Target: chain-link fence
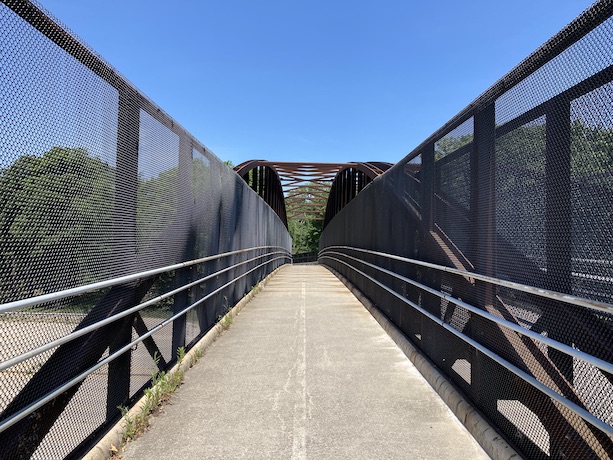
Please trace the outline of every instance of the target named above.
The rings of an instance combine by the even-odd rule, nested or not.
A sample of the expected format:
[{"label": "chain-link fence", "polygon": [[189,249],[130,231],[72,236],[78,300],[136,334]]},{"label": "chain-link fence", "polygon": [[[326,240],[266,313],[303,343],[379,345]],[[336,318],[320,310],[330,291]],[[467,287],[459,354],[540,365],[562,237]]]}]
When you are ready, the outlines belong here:
[{"label": "chain-link fence", "polygon": [[245,182],[35,2],[9,0],[0,3],[0,396],[0,458],[27,458],[56,459],[80,455],[121,415],[118,406],[130,406],[150,382],[153,372],[169,368],[177,359],[177,348],[194,344],[239,299],[276,267],[291,260],[291,241],[283,222]]},{"label": "chain-link fence", "polygon": [[602,1],[593,6],[350,202],[325,228],[320,243],[320,262],[333,267],[359,287],[457,386],[526,458],[608,458],[613,456],[613,23],[613,3]]}]

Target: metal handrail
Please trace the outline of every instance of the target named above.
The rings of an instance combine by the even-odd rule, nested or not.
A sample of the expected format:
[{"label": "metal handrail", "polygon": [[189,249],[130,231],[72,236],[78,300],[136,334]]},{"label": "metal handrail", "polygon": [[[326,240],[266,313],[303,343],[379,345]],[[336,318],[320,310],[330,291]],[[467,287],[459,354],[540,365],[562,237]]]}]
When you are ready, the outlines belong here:
[{"label": "metal handrail", "polygon": [[88,369],[84,371],[51,392],[35,401],[18,412],[14,414],[0,423],[0,433],[4,431],[46,404],[72,387],[86,378],[91,374],[129,350],[172,322],[211,297],[252,272],[274,261],[279,260],[286,259],[288,256],[279,256],[262,263],[231,280],[172,316],[154,327],[144,334],[111,354]]},{"label": "metal handrail", "polygon": [[589,363],[608,373],[613,373],[613,364],[581,351],[577,349],[535,332],[518,324],[496,316],[490,313],[468,303],[411,279],[403,276],[374,264],[369,263],[349,255],[334,251],[328,251],[323,257],[327,257],[328,253],[343,256],[380,271],[417,287],[444,300],[448,301],[458,306],[509,329],[515,331],[567,354]]},{"label": "metal handrail", "polygon": [[400,300],[417,310],[442,327],[489,357],[540,391],[553,399],[580,417],[584,420],[610,436],[613,436],[613,427],[595,416],[585,409],[562,396],[533,377],[478,342],[472,339],[442,320],[421,307],[385,285],[344,261],[324,254],[320,256],[340,263],[350,268],[379,286]]},{"label": "metal handrail", "polygon": [[64,336],[35,348],[7,360],[0,362],[0,372],[46,351],[69,342],[101,327],[137,312],[145,308],[169,297],[192,287],[237,267],[271,255],[287,253],[285,251],[273,251],[230,266],[222,270],[215,272],[204,277],[146,301],[81,329],[72,332]]},{"label": "metal handrail", "polygon": [[187,267],[197,264],[214,260],[233,255],[245,252],[263,249],[282,249],[289,254],[288,250],[280,246],[258,246],[214,255],[175,264],[159,268],[128,275],[72,288],[6,303],[0,305],[0,313],[2,313],[43,303],[53,301],[98,290],[103,288],[110,287],[149,277],[169,271]]},{"label": "metal handrail", "polygon": [[346,249],[388,258],[441,271],[475,279],[489,283],[509,288],[531,294],[541,297],[559,301],[581,307],[595,309],[609,314],[613,314],[613,304],[584,298],[554,291],[496,278],[464,270],[453,268],[387,253],[348,246],[329,246],[320,252],[320,256],[329,249]]}]

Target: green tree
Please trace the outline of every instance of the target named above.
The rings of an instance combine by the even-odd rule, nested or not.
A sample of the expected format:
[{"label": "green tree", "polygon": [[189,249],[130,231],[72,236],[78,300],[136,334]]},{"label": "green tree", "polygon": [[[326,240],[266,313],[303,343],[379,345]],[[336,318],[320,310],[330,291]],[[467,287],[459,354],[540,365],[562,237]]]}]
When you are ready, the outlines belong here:
[{"label": "green tree", "polygon": [[146,249],[158,238],[163,236],[167,230],[175,221],[177,216],[178,196],[178,167],[174,167],[159,173],[156,177],[145,179],[139,176],[137,188],[137,234],[139,251]]},{"label": "green tree", "polygon": [[69,286],[87,283],[106,276],[105,268],[112,257],[112,219],[114,207],[114,191],[115,173],[113,168],[98,158],[90,156],[85,149],[54,147],[42,156],[25,155],[0,172],[0,301],[4,302],[49,292]]},{"label": "green tree", "polygon": [[288,221],[288,229],[292,239],[292,253],[304,253],[317,251],[319,246],[319,240],[323,226],[323,220],[303,220],[293,219]]},{"label": "green tree", "polygon": [[325,215],[327,192],[322,189],[322,185],[318,183],[316,184],[310,183],[301,186],[298,192],[293,194],[291,201],[288,202],[288,215],[296,217],[288,218],[288,229],[293,242],[292,247],[293,253],[301,253],[317,251],[319,246],[319,240],[323,227],[323,219]]},{"label": "green tree", "polygon": [[472,133],[456,137],[447,135],[435,143],[435,160],[437,160],[472,142],[474,137]]}]

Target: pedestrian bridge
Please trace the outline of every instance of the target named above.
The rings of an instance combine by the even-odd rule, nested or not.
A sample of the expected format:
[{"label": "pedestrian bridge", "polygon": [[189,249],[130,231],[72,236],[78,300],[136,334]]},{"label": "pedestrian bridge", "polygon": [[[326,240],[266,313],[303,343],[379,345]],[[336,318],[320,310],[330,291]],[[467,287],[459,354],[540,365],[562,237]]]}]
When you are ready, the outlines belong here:
[{"label": "pedestrian bridge", "polygon": [[123,457],[127,459],[176,458],[277,458],[281,459],[332,458],[411,458],[470,459],[489,458],[367,310],[333,274],[320,265],[285,265],[273,276],[262,291],[242,309],[230,328],[205,352],[201,362],[189,372],[179,393],[155,420],[150,432],[136,442],[130,444]]},{"label": "pedestrian bridge", "polygon": [[[293,265],[287,219],[312,217],[311,212],[286,206],[292,197],[282,179],[291,170],[309,175],[315,168],[258,160],[237,174],[54,18],[30,0],[2,0],[0,8],[0,458],[62,459],[110,453],[107,436],[150,387],[153,379],[192,356],[223,327],[266,278],[268,282],[186,376],[186,382],[150,432],[127,448],[127,458],[151,457],[153,451],[181,457],[358,458],[493,458],[572,459],[613,457],[613,105],[613,2],[599,1],[393,166],[380,163],[338,165],[328,187],[313,187],[315,199],[328,198],[316,265]],[[358,303],[336,279],[342,279],[363,304]]]}]

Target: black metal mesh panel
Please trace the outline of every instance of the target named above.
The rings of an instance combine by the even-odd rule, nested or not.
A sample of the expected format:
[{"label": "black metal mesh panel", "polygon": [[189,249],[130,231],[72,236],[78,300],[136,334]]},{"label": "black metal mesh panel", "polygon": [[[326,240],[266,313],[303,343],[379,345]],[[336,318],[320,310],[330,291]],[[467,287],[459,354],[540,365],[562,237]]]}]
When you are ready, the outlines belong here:
[{"label": "black metal mesh panel", "polygon": [[421,191],[421,177],[420,173],[421,169],[421,162],[422,160],[421,155],[417,155],[405,164],[404,171],[407,177],[406,183],[405,196],[406,194],[405,201],[415,208],[416,212],[420,213],[422,196]]},{"label": "black metal mesh panel", "polygon": [[613,283],[613,247],[610,243],[613,239],[613,202],[610,197],[613,186],[613,157],[610,152],[613,141],[613,122],[609,111],[613,101],[613,84],[607,83],[582,96],[571,101],[571,176],[572,198],[572,252],[573,292],[581,296],[613,303],[609,290],[601,286]]},{"label": "black metal mesh panel", "polygon": [[[135,346],[131,354],[131,358],[130,369],[131,373],[130,386],[130,394],[133,395],[138,394],[139,391],[150,382],[153,373],[155,373],[158,369],[153,358],[146,348],[145,344],[141,343]],[[147,318],[146,314],[143,320],[151,324],[156,322],[151,317]],[[136,339],[139,335],[135,330],[132,330],[131,335],[132,340]],[[157,357],[160,355],[154,355]]]},{"label": "black metal mesh panel", "polygon": [[[539,68],[533,69],[532,73],[524,79],[516,83],[513,88],[501,95],[496,102],[496,124],[501,125],[533,109],[537,108],[549,100],[594,75],[613,65],[613,57],[610,52],[611,40],[613,33],[613,19],[609,18],[600,24],[592,31],[574,43],[558,55],[549,56],[549,63]],[[565,36],[559,35],[551,39],[553,45],[563,40]],[[587,11],[586,23],[590,21],[589,16],[595,16],[597,8],[593,8],[591,13]]]},{"label": "black metal mesh panel", "polygon": [[80,387],[43,441],[31,458],[38,460],[45,460],[51,458],[62,458],[66,456],[66,452],[76,449],[83,440],[87,440],[106,420],[106,408],[105,401],[108,377],[108,367],[104,366],[86,379]]},{"label": "black metal mesh panel", "polygon": [[191,309],[186,316],[186,343],[190,344],[195,338],[199,335],[200,331],[198,323],[198,319],[197,312]]},{"label": "black metal mesh panel", "polygon": [[136,221],[137,235],[137,254],[141,269],[172,263],[178,259],[175,248],[169,244],[169,236],[177,229],[181,235],[185,233],[186,225],[180,225],[178,220],[179,146],[179,136],[141,109],[140,114],[138,161],[137,209]]},{"label": "black metal mesh panel", "polygon": [[496,171],[495,184],[497,248],[496,261],[496,275],[503,279],[509,279],[544,287],[543,272],[546,267],[545,240],[545,117],[543,116],[496,139]]},{"label": "black metal mesh panel", "polygon": [[471,214],[471,170],[470,157],[474,132],[474,121],[471,117],[435,143],[434,159],[435,163],[435,192],[434,203],[436,228],[441,233],[441,237],[448,240],[455,250],[460,252],[463,259],[468,257]]},{"label": "black metal mesh panel", "polygon": [[[437,203],[442,212],[446,208],[450,211],[455,211],[466,220],[469,221],[468,214],[470,207],[470,157],[468,152],[463,155],[459,155],[455,158],[441,164],[437,178],[437,188],[441,196],[441,201]],[[450,223],[445,225],[447,228],[453,224]]]},{"label": "black metal mesh panel", "polygon": [[[0,120],[1,165],[3,170],[0,180],[0,218],[3,231],[0,241],[2,258],[0,271],[0,301],[4,302],[89,282],[111,276],[115,265],[109,245],[113,206],[114,174],[117,128],[116,114],[118,101],[118,92],[93,72],[37,32],[4,5],[0,4],[2,71],[0,90],[2,113]],[[91,212],[77,212],[88,208]]]},{"label": "black metal mesh panel", "polygon": [[[445,135],[443,136],[434,143],[435,155],[435,161],[438,161],[464,147],[472,143],[474,136],[474,119],[471,117]],[[468,206],[468,201],[466,201],[464,206]]]},{"label": "black metal mesh panel", "polygon": [[613,284],[612,191],[613,47],[613,4],[599,2],[524,62],[360,194],[325,227],[320,243],[320,260],[350,279],[464,392],[525,458],[613,458]]},{"label": "black metal mesh panel", "polygon": [[[288,260],[292,244],[284,224],[270,207],[238,176],[85,45],[35,3],[13,0],[0,3],[0,360],[0,458],[29,458],[54,459],[81,455],[120,414],[118,407],[132,404],[158,370],[167,370],[177,359],[177,348],[194,344],[235,303],[270,272]],[[130,276],[102,287],[83,290],[84,285]],[[66,391],[54,397],[52,392],[66,384]],[[37,409],[27,409],[38,400],[45,402]],[[168,294],[192,282],[193,287]],[[73,287],[79,292],[57,294]],[[137,274],[156,268],[156,274]],[[182,262],[190,266],[169,267]],[[192,262],[210,255],[210,260]]]}]

